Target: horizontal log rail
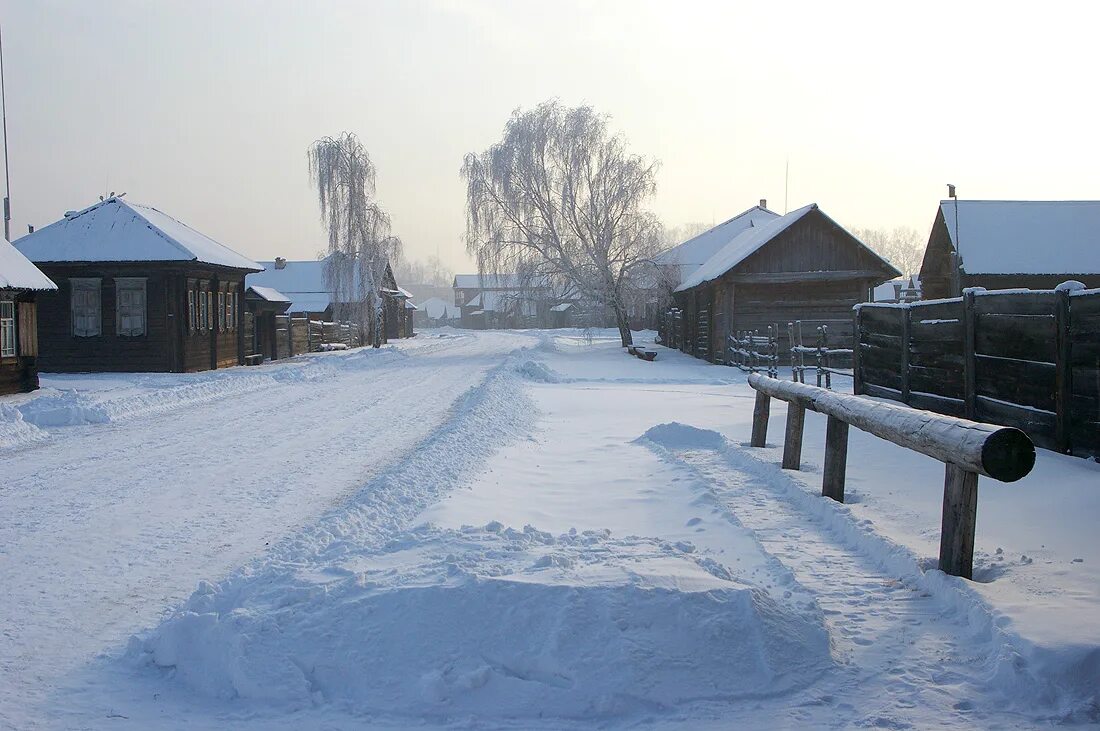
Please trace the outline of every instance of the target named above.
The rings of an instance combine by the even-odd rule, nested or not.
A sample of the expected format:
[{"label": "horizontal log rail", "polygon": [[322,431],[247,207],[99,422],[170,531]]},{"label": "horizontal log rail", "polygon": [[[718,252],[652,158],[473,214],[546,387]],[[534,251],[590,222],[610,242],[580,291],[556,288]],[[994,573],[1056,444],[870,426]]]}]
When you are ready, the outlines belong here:
[{"label": "horizontal log rail", "polygon": [[809,385],[752,374],[747,379],[756,393],[751,442],[752,447],[765,447],[771,397],[788,402],[782,468],[798,470],[800,466],[805,410],[828,415],[822,495],[843,503],[849,425],[945,463],[945,488],[941,528],[940,567],[943,572],[967,578],[972,577],[978,475],[983,475],[1006,483],[1018,480],[1030,473],[1035,461],[1035,448],[1030,438],[1018,428],[995,426],[832,391]]}]

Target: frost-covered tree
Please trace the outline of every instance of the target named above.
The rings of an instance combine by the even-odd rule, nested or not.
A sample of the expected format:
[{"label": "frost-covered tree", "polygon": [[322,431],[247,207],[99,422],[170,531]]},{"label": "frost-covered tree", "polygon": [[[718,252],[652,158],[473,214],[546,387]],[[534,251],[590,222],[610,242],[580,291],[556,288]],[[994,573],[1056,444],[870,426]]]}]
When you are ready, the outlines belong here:
[{"label": "frost-covered tree", "polygon": [[326,137],[316,141],[308,151],[310,177],[317,189],[322,221],[328,231],[328,255],[325,270],[326,284],[332,294],[336,319],[351,320],[367,330],[363,334],[376,348],[381,345],[384,333],[384,305],[382,291],[386,268],[400,257],[401,241],[391,234],[389,218],[375,200],[375,169],[367,152],[353,133],[346,132],[335,138]]},{"label": "frost-covered tree", "polygon": [[627,295],[632,287],[649,287],[653,274],[653,258],[659,249],[661,228],[655,216],[642,207],[655,191],[656,163],[629,153],[623,138],[608,131],[607,117],[586,106],[568,108],[553,100],[526,111],[516,110],[506,125],[502,140],[483,152],[467,154],[461,171],[467,185],[467,247],[482,273],[514,273],[524,282],[611,309],[624,345],[632,343],[627,314]]},{"label": "frost-covered tree", "polygon": [[925,242],[917,230],[911,227],[896,227],[892,229],[857,228],[851,229],[854,235],[907,276],[919,273],[925,249]]}]

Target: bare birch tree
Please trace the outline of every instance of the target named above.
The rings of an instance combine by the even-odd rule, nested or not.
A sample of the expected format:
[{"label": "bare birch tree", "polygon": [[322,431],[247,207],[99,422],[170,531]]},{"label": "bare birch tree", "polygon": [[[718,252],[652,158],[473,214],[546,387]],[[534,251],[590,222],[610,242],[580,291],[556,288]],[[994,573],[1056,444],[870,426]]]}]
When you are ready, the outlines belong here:
[{"label": "bare birch tree", "polygon": [[925,242],[918,231],[911,227],[896,227],[892,229],[857,228],[850,229],[855,236],[907,276],[919,273],[925,250]]},{"label": "bare birch tree", "polygon": [[659,249],[661,227],[655,216],[642,207],[655,191],[656,163],[629,153],[622,137],[608,132],[607,117],[586,106],[568,108],[553,99],[527,111],[516,110],[506,125],[502,140],[480,154],[467,153],[461,172],[467,184],[467,250],[476,257],[481,274],[514,273],[529,286],[547,287],[611,309],[624,346],[632,343],[627,310],[627,290],[652,280],[653,258]]},{"label": "bare birch tree", "polygon": [[389,218],[374,199],[375,187],[375,169],[367,152],[354,134],[346,132],[335,138],[326,137],[316,141],[308,151],[310,177],[317,189],[322,222],[328,228],[328,245],[325,272],[326,285],[332,294],[335,318],[357,322],[375,347],[380,347],[384,334],[384,303],[382,290],[386,267],[400,258],[401,240],[391,234]]}]

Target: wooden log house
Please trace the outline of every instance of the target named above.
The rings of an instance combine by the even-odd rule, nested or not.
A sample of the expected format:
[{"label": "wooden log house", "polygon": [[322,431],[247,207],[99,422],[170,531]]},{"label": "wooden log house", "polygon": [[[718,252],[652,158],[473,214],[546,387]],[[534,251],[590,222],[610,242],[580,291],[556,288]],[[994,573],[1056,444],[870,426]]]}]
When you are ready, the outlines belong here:
[{"label": "wooden log house", "polygon": [[41,293],[56,291],[57,286],[6,240],[0,240],[0,395],[34,390],[38,388],[38,323],[36,297]]},{"label": "wooden log house", "polygon": [[1048,291],[1067,280],[1080,281],[1090,288],[1100,288],[1100,201],[1040,201],[944,200],[939,203],[919,275],[925,299],[960,297],[964,289],[974,287],[996,290],[1022,288]]},{"label": "wooden log house", "polygon": [[19,239],[14,245],[58,284],[58,290],[39,297],[40,347],[39,365],[43,370],[74,372],[133,371],[190,372],[233,366],[243,362],[242,310],[245,274],[261,270],[260,265],[156,209],[112,196],[83,210],[68,212],[62,219]]},{"label": "wooden log house", "polygon": [[292,304],[289,297],[274,289],[256,285],[248,287],[245,293],[245,347],[248,355],[258,355],[267,360],[275,360],[286,353],[280,353],[278,345],[276,316],[286,313]]},{"label": "wooden log house", "polygon": [[768,325],[778,324],[780,335],[779,353],[785,357],[789,350],[785,324],[795,320],[834,320],[843,324],[846,332],[837,332],[839,338],[852,335],[853,305],[866,300],[872,287],[901,273],[824,213],[815,203],[785,214],[753,223],[740,231],[691,274],[674,292],[674,305],[682,310],[684,331],[677,345],[685,352],[715,362],[725,362],[728,337],[739,330],[767,330]]}]

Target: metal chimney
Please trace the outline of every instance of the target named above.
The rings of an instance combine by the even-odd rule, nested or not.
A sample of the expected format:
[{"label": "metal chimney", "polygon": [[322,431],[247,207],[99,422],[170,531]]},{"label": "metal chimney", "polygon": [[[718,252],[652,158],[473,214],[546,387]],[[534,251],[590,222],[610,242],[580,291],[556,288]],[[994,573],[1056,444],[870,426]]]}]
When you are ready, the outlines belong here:
[{"label": "metal chimney", "polygon": [[759,200],[759,207],[767,209],[767,200],[763,198]]}]

